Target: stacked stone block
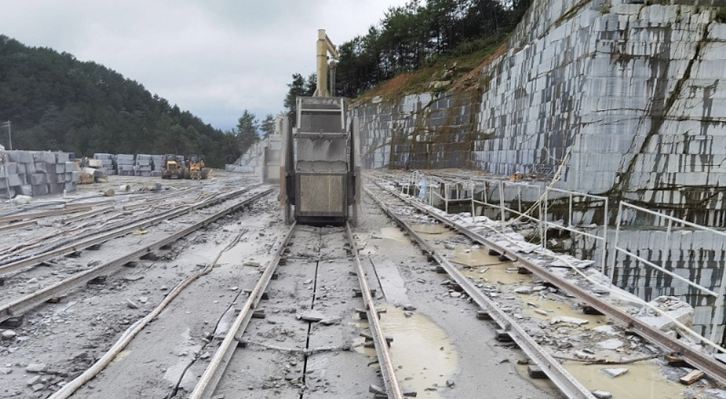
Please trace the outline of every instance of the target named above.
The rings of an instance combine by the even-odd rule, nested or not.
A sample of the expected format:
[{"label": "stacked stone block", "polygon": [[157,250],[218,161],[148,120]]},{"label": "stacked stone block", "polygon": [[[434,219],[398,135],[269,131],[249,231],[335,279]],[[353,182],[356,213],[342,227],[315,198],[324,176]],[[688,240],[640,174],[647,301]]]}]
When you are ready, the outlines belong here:
[{"label": "stacked stone block", "polygon": [[134,176],[135,156],[132,154],[116,154],[117,171],[118,175],[125,176]]},{"label": "stacked stone block", "polygon": [[145,154],[137,154],[135,160],[134,168],[134,172],[135,176],[142,176],[147,177],[151,176],[151,173],[153,169],[152,160],[152,156]]},{"label": "stacked stone block", "polygon": [[106,175],[113,175],[117,174],[115,163],[115,155],[106,153],[95,153],[93,158],[101,161],[103,169]]},{"label": "stacked stone block", "polygon": [[156,177],[161,176],[164,164],[164,155],[151,155],[152,161],[152,167],[151,176],[152,176]]},{"label": "stacked stone block", "polygon": [[18,195],[37,196],[75,191],[75,185],[80,176],[76,169],[75,163],[70,161],[69,153],[59,152],[25,151],[1,151],[0,156],[0,198],[12,198]]}]

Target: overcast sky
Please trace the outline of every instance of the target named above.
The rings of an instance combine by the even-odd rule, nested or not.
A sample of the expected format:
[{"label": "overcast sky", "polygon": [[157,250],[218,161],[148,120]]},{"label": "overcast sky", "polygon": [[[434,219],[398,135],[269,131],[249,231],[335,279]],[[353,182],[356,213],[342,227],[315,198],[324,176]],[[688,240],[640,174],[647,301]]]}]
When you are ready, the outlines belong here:
[{"label": "overcast sky", "polygon": [[335,43],[341,43],[367,31],[368,26],[378,23],[389,6],[404,4],[405,0],[125,0],[3,0],[0,32],[31,46],[43,46],[74,54],[78,59],[98,62],[144,85],[147,89],[192,112],[214,126],[223,129],[233,128],[243,109],[249,109],[260,117],[281,111],[283,99],[292,73],[313,73],[315,66],[315,44],[317,28],[325,28]]}]

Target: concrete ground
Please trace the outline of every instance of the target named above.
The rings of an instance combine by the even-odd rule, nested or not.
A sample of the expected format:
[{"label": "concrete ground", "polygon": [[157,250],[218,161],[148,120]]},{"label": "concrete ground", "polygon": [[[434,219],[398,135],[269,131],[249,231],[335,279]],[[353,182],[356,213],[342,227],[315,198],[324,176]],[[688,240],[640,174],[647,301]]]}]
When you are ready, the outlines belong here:
[{"label": "concrete ground", "polygon": [[[14,333],[0,340],[0,398],[45,398],[87,369],[115,343],[124,331],[155,308],[176,285],[218,259],[211,272],[194,281],[130,342],[102,372],[76,392],[72,398],[188,398],[248,296],[287,230],[280,216],[275,192],[246,209],[235,212],[190,235],[148,259],[141,260],[99,282],[75,290],[56,303],[45,304],[27,313],[21,325],[0,327],[0,333]],[[287,252],[257,309],[264,312],[264,317],[251,319],[214,394],[214,398],[371,398],[370,386],[383,386],[374,349],[367,342],[368,322],[358,316],[364,302],[353,294],[359,286],[352,255],[342,227],[298,226]],[[448,280],[366,196],[354,234],[369,284],[373,288],[385,335],[393,340],[389,349],[403,391],[416,392],[418,398],[555,398],[562,397],[550,382],[530,379],[521,363],[526,358],[518,348],[496,341],[492,323],[476,319],[478,308],[449,287]],[[11,276],[0,289],[3,303],[23,295],[183,228],[226,205],[221,204],[109,241],[94,251],[81,251],[78,257],[57,259],[45,266]],[[36,226],[13,229],[18,238],[32,239],[34,228],[44,235],[64,234],[67,241],[94,225],[142,217],[197,200],[212,192],[250,184],[251,180],[235,175],[220,175],[214,182],[175,182],[164,198],[139,193],[136,203],[152,202],[156,207],[116,208],[111,212],[77,220],[64,215],[41,219]],[[434,226],[422,224],[416,228],[456,262],[486,262],[489,277],[502,267],[496,258],[476,259],[470,251],[458,252],[472,244]],[[14,247],[12,238],[0,237],[0,255],[23,256],[31,249]],[[122,183],[114,181],[78,194],[84,196]],[[153,182],[124,177],[124,183],[146,186]],[[503,272],[497,279],[520,278]]]}]

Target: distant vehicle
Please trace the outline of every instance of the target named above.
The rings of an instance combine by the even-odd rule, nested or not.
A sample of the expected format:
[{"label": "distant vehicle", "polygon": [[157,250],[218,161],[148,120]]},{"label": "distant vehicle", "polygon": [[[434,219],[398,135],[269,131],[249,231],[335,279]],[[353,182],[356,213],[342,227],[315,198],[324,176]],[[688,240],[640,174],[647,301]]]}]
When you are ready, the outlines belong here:
[{"label": "distant vehicle", "polygon": [[175,155],[165,155],[163,168],[162,169],[162,179],[183,179],[186,174],[186,169],[184,165],[184,162]]},{"label": "distant vehicle", "polygon": [[209,169],[205,167],[204,160],[199,155],[193,154],[188,157],[185,172],[185,178],[196,180],[207,179],[209,173]]}]

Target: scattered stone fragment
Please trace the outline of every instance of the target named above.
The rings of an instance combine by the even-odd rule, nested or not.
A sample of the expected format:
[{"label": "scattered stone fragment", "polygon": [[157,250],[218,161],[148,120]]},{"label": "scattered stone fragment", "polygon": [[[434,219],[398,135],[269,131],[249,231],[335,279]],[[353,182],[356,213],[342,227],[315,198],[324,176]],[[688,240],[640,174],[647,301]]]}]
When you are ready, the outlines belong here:
[{"label": "scattered stone fragment", "polygon": [[26,372],[31,373],[39,373],[43,372],[47,368],[46,364],[42,363],[30,363],[26,368]]},{"label": "scattered stone fragment", "polygon": [[309,322],[319,322],[324,319],[326,319],[324,315],[318,312],[314,311],[307,311],[309,312],[302,313],[297,316],[297,319]]},{"label": "scattered stone fragment", "polygon": [[526,286],[522,287],[520,287],[514,290],[514,292],[518,294],[522,294],[527,295],[532,293],[532,287]]},{"label": "scattered stone fragment", "polygon": [[627,368],[603,368],[602,371],[604,372],[612,378],[616,378],[627,373],[630,370]]},{"label": "scattered stone fragment", "polygon": [[623,342],[620,340],[616,338],[612,338],[607,340],[602,341],[597,344],[600,348],[606,349],[613,350],[617,349],[623,346]]},{"label": "scattered stone fragment", "polygon": [[546,379],[547,377],[546,373],[538,366],[536,365],[529,365],[527,369],[529,377],[535,379]]},{"label": "scattered stone fragment", "polygon": [[556,324],[561,323],[572,324],[578,326],[579,326],[590,323],[588,322],[590,321],[586,320],[567,316],[557,316],[551,320],[550,324]]},{"label": "scattered stone fragment", "polygon": [[6,375],[11,374],[13,370],[11,368],[7,367],[0,367],[0,375]]},{"label": "scattered stone fragment", "polygon": [[612,394],[611,393],[606,391],[597,390],[592,392],[593,396],[594,396],[598,399],[610,399],[612,398]]},{"label": "scattered stone fragment", "polygon": [[26,381],[26,384],[29,386],[31,386],[39,382],[41,377],[39,376],[34,376]]},{"label": "scattered stone fragment", "polygon": [[14,330],[5,330],[0,335],[2,338],[8,340],[16,338],[17,334]]},{"label": "scattered stone fragment", "polygon": [[679,379],[680,383],[686,385],[690,385],[696,382],[701,379],[705,376],[705,374],[702,370],[694,369],[684,376]]},{"label": "scattered stone fragment", "polygon": [[451,379],[447,379],[446,382],[447,387],[452,388],[455,386],[455,382]]},{"label": "scattered stone fragment", "polygon": [[616,333],[615,328],[611,325],[604,325],[593,328],[592,330],[599,333],[610,335],[615,335]]},{"label": "scattered stone fragment", "polygon": [[461,297],[462,294],[459,292],[455,291],[451,291],[449,294],[450,296],[454,298],[458,298]]},{"label": "scattered stone fragment", "polygon": [[403,306],[403,310],[406,311],[415,311],[416,309],[417,308],[413,305],[411,304],[407,304]]},{"label": "scattered stone fragment", "polygon": [[126,299],[126,306],[130,308],[131,309],[138,309],[138,305],[130,299]]},{"label": "scattered stone fragment", "polygon": [[585,360],[594,360],[595,358],[595,356],[584,351],[579,351],[574,354],[577,358]]}]

